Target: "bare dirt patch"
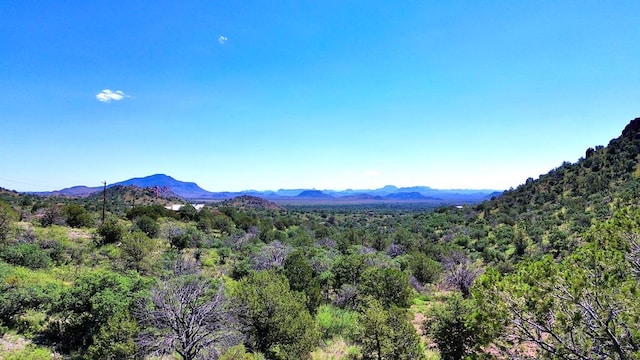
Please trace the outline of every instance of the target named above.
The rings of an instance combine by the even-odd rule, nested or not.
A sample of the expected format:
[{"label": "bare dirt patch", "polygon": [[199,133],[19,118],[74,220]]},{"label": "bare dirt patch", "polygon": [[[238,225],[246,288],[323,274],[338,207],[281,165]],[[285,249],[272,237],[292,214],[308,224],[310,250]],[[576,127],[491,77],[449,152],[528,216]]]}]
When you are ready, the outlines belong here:
[{"label": "bare dirt patch", "polygon": [[16,351],[24,349],[27,345],[31,343],[31,341],[19,336],[6,334],[0,339],[0,359],[4,359],[1,353],[5,352]]}]

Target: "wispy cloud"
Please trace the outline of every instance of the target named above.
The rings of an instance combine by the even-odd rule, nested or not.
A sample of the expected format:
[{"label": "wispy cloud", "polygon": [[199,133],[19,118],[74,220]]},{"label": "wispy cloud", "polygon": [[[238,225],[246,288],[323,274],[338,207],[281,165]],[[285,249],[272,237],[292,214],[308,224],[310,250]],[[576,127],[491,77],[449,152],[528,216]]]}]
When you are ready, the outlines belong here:
[{"label": "wispy cloud", "polygon": [[96,95],[96,99],[101,102],[105,103],[109,103],[112,101],[119,101],[129,96],[124,93],[124,92],[119,90],[115,91],[112,91],[108,89],[104,89]]},{"label": "wispy cloud", "polygon": [[221,36],[218,37],[218,41],[220,44],[224,44],[228,39],[227,37],[221,35]]}]

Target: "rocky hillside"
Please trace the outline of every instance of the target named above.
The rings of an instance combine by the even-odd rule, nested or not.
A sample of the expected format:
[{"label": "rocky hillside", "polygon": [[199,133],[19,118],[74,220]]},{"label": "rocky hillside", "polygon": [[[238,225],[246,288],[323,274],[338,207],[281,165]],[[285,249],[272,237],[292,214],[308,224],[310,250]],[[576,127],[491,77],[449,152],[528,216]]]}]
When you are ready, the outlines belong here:
[{"label": "rocky hillside", "polygon": [[255,209],[282,210],[282,208],[277,204],[261,198],[247,195],[243,195],[238,197],[220,202],[217,206],[226,206],[244,210],[251,209]]},{"label": "rocky hillside", "polygon": [[[106,203],[108,211],[116,213],[124,213],[134,206],[143,205],[163,205],[180,204],[185,201],[177,196],[169,189],[165,187],[156,187],[142,188],[134,186],[118,186],[120,185],[107,188],[106,195]],[[84,200],[89,209],[97,208],[101,208],[103,201],[103,193],[99,192],[91,195]]]},{"label": "rocky hillside", "polygon": [[466,224],[455,229],[448,236],[461,245],[476,250],[488,263],[500,263],[528,255],[535,257],[547,253],[562,256],[574,250],[582,241],[579,235],[595,221],[607,219],[618,209],[625,206],[640,206],[640,117],[631,121],[617,138],[611,140],[607,146],[597,146],[586,149],[585,156],[574,163],[566,162],[537,179],[528,179],[526,183],[480,204],[468,212]]}]

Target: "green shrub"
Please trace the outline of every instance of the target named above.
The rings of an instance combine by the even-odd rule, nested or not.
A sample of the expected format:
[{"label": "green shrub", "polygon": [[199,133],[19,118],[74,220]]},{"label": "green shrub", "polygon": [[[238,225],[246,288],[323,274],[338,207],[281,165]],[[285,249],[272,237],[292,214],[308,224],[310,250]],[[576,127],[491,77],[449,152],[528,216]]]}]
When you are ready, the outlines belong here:
[{"label": "green shrub", "polygon": [[411,291],[408,280],[407,274],[397,269],[390,268],[382,269],[373,267],[363,271],[362,280],[358,288],[362,294],[372,296],[377,299],[386,307],[396,306],[405,308],[409,306]]},{"label": "green shrub", "polygon": [[109,244],[119,242],[122,240],[124,232],[123,228],[119,225],[116,219],[107,219],[103,224],[99,226],[97,232],[100,236],[101,244]]},{"label": "green shrub", "polygon": [[151,238],[158,236],[160,229],[158,222],[151,217],[147,215],[143,215],[137,219],[136,224],[139,229]]},{"label": "green shrub", "polygon": [[23,315],[19,316],[16,322],[16,327],[19,333],[28,335],[33,336],[46,330],[46,313],[42,311],[38,311],[30,309],[28,309]]},{"label": "green shrub", "polygon": [[413,252],[409,259],[409,268],[415,278],[423,284],[432,284],[436,282],[442,272],[442,265],[437,261],[420,252]]},{"label": "green shrub", "polygon": [[361,349],[359,347],[355,346],[349,346],[345,355],[345,359],[348,360],[354,360],[361,359],[362,357]]},{"label": "green shrub", "polygon": [[0,241],[5,240],[9,235],[14,221],[17,221],[18,217],[17,213],[12,209],[10,205],[0,200]]},{"label": "green shrub", "polygon": [[93,342],[88,348],[84,358],[89,359],[128,359],[135,358],[135,354],[137,349],[134,342],[134,338],[138,332],[138,324],[125,312],[123,313],[118,313],[113,316],[104,324],[100,328],[98,332],[93,338]]},{"label": "green shrub", "polygon": [[227,352],[220,356],[219,360],[263,360],[265,357],[260,354],[254,354],[246,352],[246,349],[243,344],[239,344],[230,348]]},{"label": "green shrub", "polygon": [[36,283],[47,280],[28,278],[33,276],[42,278],[43,276],[39,274],[26,274],[23,272],[14,272],[8,276],[0,278],[0,318],[0,322],[12,327],[16,327],[25,332],[40,332],[44,319],[40,318],[39,310],[44,310],[58,297],[60,290],[60,286],[54,283]]},{"label": "green shrub", "polygon": [[19,266],[27,267],[33,269],[45,268],[50,266],[52,262],[48,252],[42,249],[37,244],[21,243],[22,244],[10,245],[4,245],[0,246],[0,257],[8,263]]},{"label": "green shrub", "polygon": [[49,256],[56,265],[63,265],[68,263],[71,261],[71,257],[69,253],[67,248],[59,241],[54,239],[46,239],[39,241],[39,246],[48,253]]},{"label": "green shrub", "polygon": [[145,272],[151,270],[151,264],[149,260],[149,257],[154,248],[155,242],[144,233],[140,231],[136,231],[126,235],[123,239],[120,247],[121,251],[121,257],[127,268],[132,268],[140,272]]},{"label": "green shrub", "polygon": [[352,341],[356,331],[358,319],[358,313],[354,311],[342,309],[331,305],[322,305],[317,309],[316,320],[323,339],[327,340],[337,336],[341,336]]},{"label": "green shrub", "polygon": [[429,316],[431,320],[428,320],[423,323],[423,330],[431,336],[433,340],[437,345],[443,360],[453,360],[462,359],[466,356],[474,353],[480,342],[481,332],[477,325],[469,320],[473,313],[473,309],[469,300],[464,300],[460,294],[456,293],[447,299],[446,304],[436,306],[431,309]]},{"label": "green shrub", "polygon": [[68,204],[63,207],[62,212],[64,214],[67,225],[74,228],[87,227],[91,227],[94,225],[94,221],[91,215],[86,211],[84,207],[76,204]]},{"label": "green shrub", "polygon": [[202,250],[201,253],[200,257],[200,261],[203,267],[207,267],[214,268],[220,263],[220,257],[216,249],[210,249],[208,250]]},{"label": "green shrub", "polygon": [[[65,289],[56,301],[50,307],[48,314],[54,320],[49,323],[47,333],[51,341],[57,342],[62,350],[85,352],[89,346],[96,344],[97,348],[91,350],[99,352],[106,347],[114,351],[126,351],[130,350],[132,332],[128,314],[133,305],[139,298],[141,289],[144,285],[143,279],[134,273],[130,273],[126,276],[107,270],[98,269],[84,272],[76,279],[72,286]],[[109,327],[113,328],[117,334],[110,334]]]}]

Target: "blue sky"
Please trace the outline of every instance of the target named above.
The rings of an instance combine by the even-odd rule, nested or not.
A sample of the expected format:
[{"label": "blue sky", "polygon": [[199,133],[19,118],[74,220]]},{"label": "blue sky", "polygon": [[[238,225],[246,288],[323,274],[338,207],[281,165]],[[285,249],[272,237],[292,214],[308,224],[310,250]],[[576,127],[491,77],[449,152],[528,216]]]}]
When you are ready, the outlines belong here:
[{"label": "blue sky", "polygon": [[565,161],[576,162],[589,146],[606,145],[631,119],[640,116],[640,46],[638,1],[233,1],[23,1],[0,1],[0,187],[18,190],[53,190],[75,185],[95,186],[163,172],[183,181],[194,181],[209,191],[293,188],[339,189],[423,185],[439,188],[506,189],[543,174]]}]

